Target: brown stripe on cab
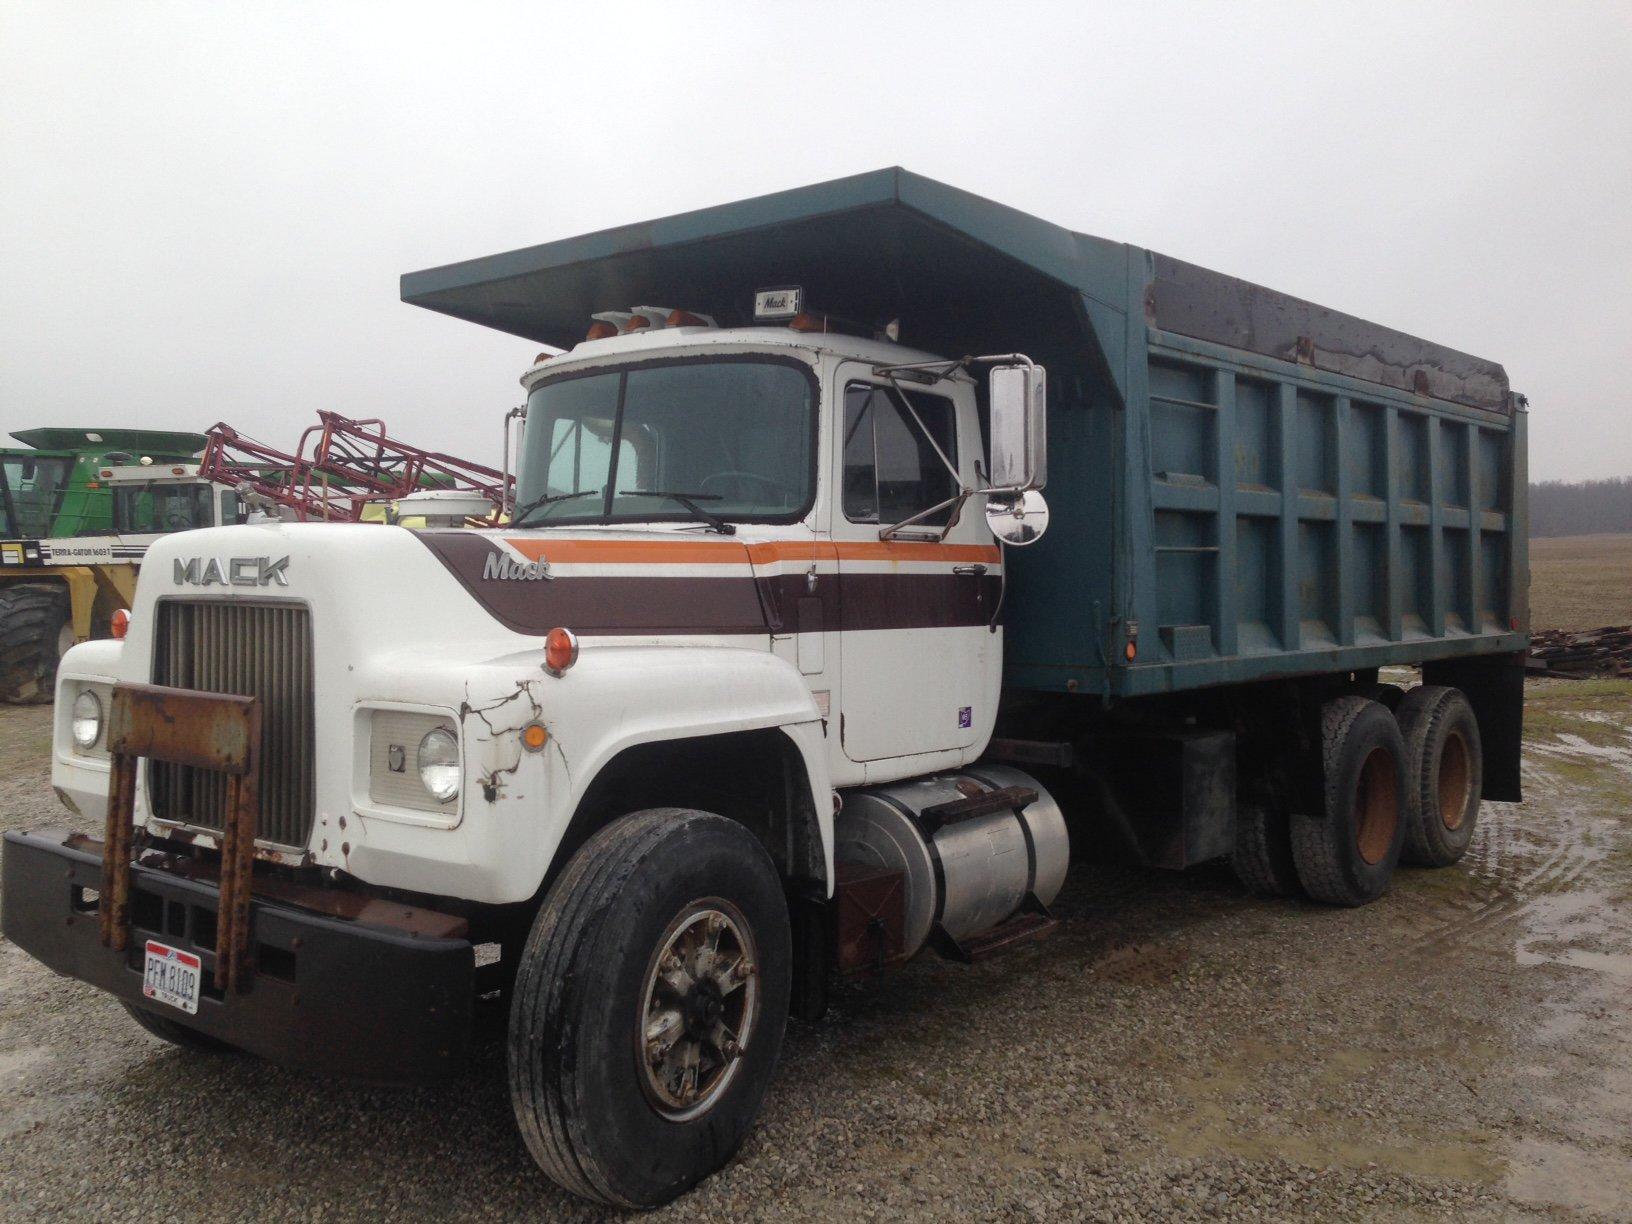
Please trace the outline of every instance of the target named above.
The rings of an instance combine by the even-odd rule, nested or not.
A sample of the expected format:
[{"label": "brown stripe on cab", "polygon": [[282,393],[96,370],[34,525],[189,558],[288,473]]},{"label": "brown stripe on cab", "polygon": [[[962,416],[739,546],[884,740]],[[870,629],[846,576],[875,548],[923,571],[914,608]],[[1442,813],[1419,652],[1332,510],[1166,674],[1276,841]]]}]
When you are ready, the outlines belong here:
[{"label": "brown stripe on cab", "polygon": [[[986,625],[996,607],[1000,589],[999,577],[932,573],[822,573],[812,593],[804,573],[754,576],[746,564],[743,546],[724,542],[742,571],[717,575],[560,576],[548,579],[484,578],[489,558],[509,556],[482,534],[455,531],[415,533],[458,581],[494,618],[518,633],[541,636],[556,626],[568,626],[581,636],[732,635],[793,632],[800,601],[819,600],[825,627],[858,630],[947,628]],[[586,562],[566,546],[586,544],[599,551],[611,544],[634,544],[642,550],[673,547],[639,541],[597,542],[550,540],[547,548],[517,550],[538,559]],[[667,556],[675,564],[697,564],[700,553],[686,546],[683,557]],[[811,559],[832,561],[832,545],[819,544]],[[997,551],[965,546],[975,560]],[[633,562],[638,553],[617,549],[620,559]],[[680,544],[722,549],[711,542],[685,541]],[[963,554],[935,559],[964,560]]]}]

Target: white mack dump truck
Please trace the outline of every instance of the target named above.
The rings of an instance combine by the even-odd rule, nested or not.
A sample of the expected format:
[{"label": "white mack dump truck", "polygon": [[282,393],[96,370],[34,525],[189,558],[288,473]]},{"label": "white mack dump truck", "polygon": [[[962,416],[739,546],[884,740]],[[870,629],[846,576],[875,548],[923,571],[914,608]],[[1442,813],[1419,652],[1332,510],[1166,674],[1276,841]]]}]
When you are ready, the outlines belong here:
[{"label": "white mack dump truck", "polygon": [[[479,999],[507,1004],[509,1088],[522,1135],[544,1171],[573,1193],[620,1206],[662,1204],[727,1162],[755,1120],[791,1014],[815,1018],[836,976],[877,973],[928,948],[969,960],[1048,934],[1070,855],[1106,838],[1161,868],[1227,858],[1250,889],[1354,906],[1382,895],[1398,861],[1453,864],[1470,842],[1482,797],[1516,800],[1526,611],[1524,411],[1500,366],[1149,252],[1074,233],[896,169],[406,276],[405,300],[551,345],[527,372],[515,505],[500,527],[271,524],[196,530],[152,545],[124,639],[75,646],[58,675],[53,781],[64,804],[104,833],[11,832],[4,841],[5,934],[50,967],[111,992],[148,1031],[188,1048],[229,1046],[310,1070],[400,1084],[460,1074]],[[1420,686],[1379,684],[1381,665],[1419,667]]]}]

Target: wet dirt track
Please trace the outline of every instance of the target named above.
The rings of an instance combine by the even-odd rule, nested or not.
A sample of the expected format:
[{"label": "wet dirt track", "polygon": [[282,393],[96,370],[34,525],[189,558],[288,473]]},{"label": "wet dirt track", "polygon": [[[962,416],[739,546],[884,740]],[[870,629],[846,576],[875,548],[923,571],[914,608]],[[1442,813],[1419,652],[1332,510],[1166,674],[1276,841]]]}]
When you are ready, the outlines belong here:
[{"label": "wet dirt track", "polygon": [[[759,1130],[735,1163],[670,1211],[677,1219],[971,1215],[979,1218],[1602,1217],[1632,1217],[1632,819],[1632,684],[1547,682],[1531,686],[1525,805],[1486,805],[1469,859],[1448,871],[1402,870],[1389,897],[1359,912],[1249,899],[1221,869],[1175,876],[1088,864],[1076,867],[1058,907],[1068,923],[1052,941],[970,969],[925,956],[880,988],[847,992],[820,1026],[794,1025]],[[485,1042],[468,1077],[445,1090],[393,1093],[329,1084],[244,1059],[187,1055],[146,1036],[108,999],[0,946],[0,1215],[15,1219],[69,1213],[108,1218],[554,1218],[593,1213],[563,1196],[532,1168],[510,1125],[498,1042]],[[0,706],[0,826],[66,823],[48,790],[48,713]]]}]

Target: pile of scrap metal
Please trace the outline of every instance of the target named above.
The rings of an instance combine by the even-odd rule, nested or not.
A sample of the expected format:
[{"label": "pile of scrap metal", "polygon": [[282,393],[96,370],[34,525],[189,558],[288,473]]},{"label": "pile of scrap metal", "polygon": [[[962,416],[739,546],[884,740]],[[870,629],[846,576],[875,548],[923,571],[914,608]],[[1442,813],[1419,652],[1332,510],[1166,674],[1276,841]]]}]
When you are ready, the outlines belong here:
[{"label": "pile of scrap metal", "polygon": [[1527,674],[1579,679],[1598,674],[1632,679],[1632,626],[1610,626],[1579,632],[1556,630],[1536,631],[1533,636],[1526,668]]}]

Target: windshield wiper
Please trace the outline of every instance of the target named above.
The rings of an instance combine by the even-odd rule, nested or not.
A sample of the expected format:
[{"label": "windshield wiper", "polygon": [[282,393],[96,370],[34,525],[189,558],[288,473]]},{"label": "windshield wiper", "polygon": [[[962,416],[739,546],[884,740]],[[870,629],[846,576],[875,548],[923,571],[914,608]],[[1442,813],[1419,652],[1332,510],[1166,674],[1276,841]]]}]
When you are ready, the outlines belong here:
[{"label": "windshield wiper", "polygon": [[512,515],[510,527],[523,527],[525,517],[541,507],[563,501],[599,494],[601,490],[595,489],[541,496],[532,500]]},{"label": "windshield wiper", "polygon": [[647,490],[625,490],[619,492],[618,496],[640,496],[661,497],[676,501],[722,535],[735,535],[736,527],[722,518],[703,509],[697,502],[702,501],[721,501],[721,495],[702,493],[686,493],[671,491]]}]

